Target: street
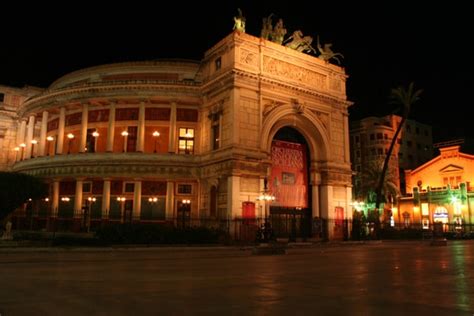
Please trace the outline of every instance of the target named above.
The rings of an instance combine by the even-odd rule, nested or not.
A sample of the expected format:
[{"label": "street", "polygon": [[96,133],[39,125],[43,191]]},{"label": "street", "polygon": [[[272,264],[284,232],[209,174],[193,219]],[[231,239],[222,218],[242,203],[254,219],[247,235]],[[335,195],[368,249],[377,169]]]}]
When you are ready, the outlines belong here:
[{"label": "street", "polygon": [[0,251],[0,315],[210,315],[474,315],[474,241],[448,241],[448,246],[435,247],[418,241],[405,242],[387,242],[371,244],[318,245],[304,248],[290,248],[287,255],[269,256],[252,255],[251,250],[227,247],[205,248],[154,248],[115,250],[104,250]]}]

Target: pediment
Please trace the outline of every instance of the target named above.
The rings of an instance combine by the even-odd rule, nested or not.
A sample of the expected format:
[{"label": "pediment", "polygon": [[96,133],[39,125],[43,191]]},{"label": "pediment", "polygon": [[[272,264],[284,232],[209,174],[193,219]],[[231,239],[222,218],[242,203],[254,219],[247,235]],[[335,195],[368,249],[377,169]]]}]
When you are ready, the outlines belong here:
[{"label": "pediment", "polygon": [[463,167],[452,164],[450,164],[446,166],[439,170],[440,173],[452,173],[465,171]]}]

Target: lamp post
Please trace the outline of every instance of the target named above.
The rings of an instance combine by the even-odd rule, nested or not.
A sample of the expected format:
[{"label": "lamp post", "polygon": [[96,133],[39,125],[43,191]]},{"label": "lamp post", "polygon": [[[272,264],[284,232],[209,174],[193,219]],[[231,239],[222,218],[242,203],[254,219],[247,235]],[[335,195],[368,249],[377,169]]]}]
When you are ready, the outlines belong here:
[{"label": "lamp post", "polygon": [[122,135],[124,139],[123,144],[123,152],[126,152],[126,139],[129,133],[125,130],[123,131],[122,131],[121,135]]},{"label": "lamp post", "polygon": [[68,135],[67,133],[68,143],[68,152],[66,153],[70,154],[70,148],[71,142],[74,138],[74,134],[70,133]]},{"label": "lamp post", "polygon": [[21,143],[19,146],[21,149],[21,156],[20,160],[23,160],[24,156],[24,149],[26,146],[26,144],[25,143]]},{"label": "lamp post", "polygon": [[[120,204],[120,211],[122,215],[122,211],[123,213],[124,211],[124,206],[126,199],[126,198],[122,196],[118,196],[117,199],[117,200]],[[123,224],[124,220],[125,214],[123,214],[123,216],[121,216],[121,221]]]},{"label": "lamp post", "polygon": [[264,190],[261,195],[257,198],[258,201],[262,201],[263,202],[264,210],[264,223],[260,230],[260,236],[257,236],[260,241],[266,243],[273,239],[273,232],[272,230],[270,221],[268,219],[268,215],[269,211],[270,203],[275,200],[275,196],[271,195],[269,192],[268,185],[268,181],[266,177],[265,176],[264,183]]},{"label": "lamp post", "polygon": [[39,142],[37,140],[33,139],[31,141],[32,146],[31,151],[31,158],[34,158],[34,149],[35,145]]},{"label": "lamp post", "polygon": [[182,217],[182,226],[183,230],[185,228],[186,218],[186,214],[189,210],[190,205],[191,201],[188,199],[184,199],[180,202],[182,203],[181,207]]},{"label": "lamp post", "polygon": [[84,220],[85,220],[86,231],[89,232],[90,230],[90,226],[91,214],[92,204],[97,201],[95,197],[88,197],[88,212],[86,215]]},{"label": "lamp post", "polygon": [[49,156],[50,152],[50,144],[54,139],[54,137],[50,136],[49,136],[46,138],[47,142],[47,146],[46,155]]},{"label": "lamp post", "polygon": [[155,139],[154,146],[154,153],[158,152],[157,151],[157,144],[158,138],[160,135],[161,134],[157,131],[154,131],[152,134]]}]

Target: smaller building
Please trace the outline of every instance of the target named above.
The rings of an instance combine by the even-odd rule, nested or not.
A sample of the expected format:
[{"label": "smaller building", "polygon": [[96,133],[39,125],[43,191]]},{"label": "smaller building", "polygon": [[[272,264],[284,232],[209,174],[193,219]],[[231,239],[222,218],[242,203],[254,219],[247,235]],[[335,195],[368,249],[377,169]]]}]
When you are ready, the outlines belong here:
[{"label": "smaller building", "polygon": [[[371,167],[374,163],[383,161],[387,153],[396,130],[401,121],[401,117],[396,115],[389,115],[381,117],[367,117],[358,121],[351,122],[350,133],[350,148],[351,154],[352,168],[356,173],[354,180],[355,182],[360,181],[360,176],[366,169]],[[432,147],[432,130],[431,126],[411,120],[406,120],[403,128],[399,135],[392,153],[388,172],[396,176],[395,181],[401,192],[404,192],[404,175],[403,170],[412,169],[433,158]],[[399,177],[399,169],[402,170]]]},{"label": "smaller building", "polygon": [[407,227],[430,229],[434,223],[443,223],[444,231],[471,231],[474,220],[474,188],[470,186],[474,179],[474,155],[466,154],[459,151],[460,146],[440,147],[440,155],[415,169],[405,171],[407,194],[399,200],[398,208],[393,208],[392,212],[395,223]]}]

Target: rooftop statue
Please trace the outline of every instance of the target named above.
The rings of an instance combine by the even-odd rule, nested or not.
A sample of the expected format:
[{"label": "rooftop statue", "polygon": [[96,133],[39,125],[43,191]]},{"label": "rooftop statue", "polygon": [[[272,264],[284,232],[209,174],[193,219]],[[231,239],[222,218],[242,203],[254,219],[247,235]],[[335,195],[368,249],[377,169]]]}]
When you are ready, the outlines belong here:
[{"label": "rooftop statue", "polygon": [[319,58],[327,62],[328,62],[332,59],[336,60],[336,62],[340,65],[341,62],[337,56],[344,58],[344,56],[340,53],[336,53],[331,50],[332,44],[330,43],[324,44],[324,46],[321,46],[318,36],[317,43],[317,47],[320,54],[318,57]]},{"label": "rooftop statue", "polygon": [[286,35],[287,31],[284,27],[282,19],[279,19],[273,30],[273,31],[271,34],[271,40],[274,42],[278,44],[282,44],[284,40],[284,36]]},{"label": "rooftop statue", "polygon": [[242,13],[241,9],[239,7],[238,9],[239,15],[235,17],[234,18],[234,25],[233,29],[245,33],[245,28],[246,20]]},{"label": "rooftop statue", "polygon": [[304,36],[303,38],[303,34],[301,30],[296,30],[288,39],[284,40],[287,41],[292,40],[284,45],[295,50],[302,52],[312,52],[316,53],[316,51],[311,45],[313,38],[310,36]]},{"label": "rooftop statue", "polygon": [[269,40],[272,33],[273,26],[272,25],[272,17],[273,13],[268,16],[269,17],[264,17],[262,21],[261,38],[265,38],[263,39]]}]

